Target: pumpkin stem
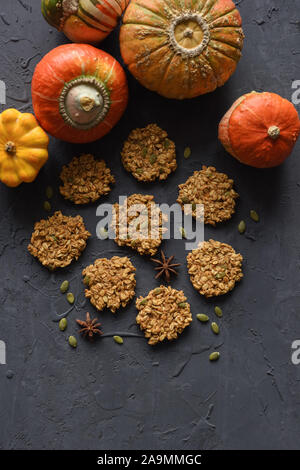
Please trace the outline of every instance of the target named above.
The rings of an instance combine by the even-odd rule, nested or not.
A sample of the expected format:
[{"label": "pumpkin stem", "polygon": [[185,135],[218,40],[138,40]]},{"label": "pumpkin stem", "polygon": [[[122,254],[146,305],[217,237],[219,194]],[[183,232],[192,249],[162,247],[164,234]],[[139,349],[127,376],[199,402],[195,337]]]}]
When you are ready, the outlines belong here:
[{"label": "pumpkin stem", "polygon": [[100,122],[104,120],[110,108],[110,96],[108,91],[103,83],[95,77],[79,77],[66,84],[60,96],[59,103],[60,112],[65,122],[72,127],[79,129],[83,129],[87,130],[97,126]]},{"label": "pumpkin stem", "polygon": [[273,140],[277,140],[280,135],[280,128],[274,125],[275,126],[270,126],[268,130],[268,134]]},{"label": "pumpkin stem", "polygon": [[190,13],[184,13],[173,19],[171,25],[169,32],[169,45],[176,53],[181,55],[185,58],[192,58],[201,54],[208,44],[210,39],[210,31],[208,23],[203,18],[200,14],[192,12]]},{"label": "pumpkin stem", "polygon": [[10,141],[5,144],[5,151],[10,154],[12,155],[16,153],[16,145],[11,141]]},{"label": "pumpkin stem", "polygon": [[95,106],[96,104],[94,99],[88,96],[81,96],[80,99],[80,104],[82,109],[87,112],[91,111]]}]

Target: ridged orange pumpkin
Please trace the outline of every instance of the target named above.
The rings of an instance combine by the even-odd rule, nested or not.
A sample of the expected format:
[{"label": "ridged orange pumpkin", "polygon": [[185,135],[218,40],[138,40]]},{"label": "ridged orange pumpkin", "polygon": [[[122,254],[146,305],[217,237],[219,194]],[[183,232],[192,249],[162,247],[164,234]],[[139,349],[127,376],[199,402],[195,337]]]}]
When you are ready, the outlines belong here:
[{"label": "ridged orange pumpkin", "polygon": [[42,127],[53,136],[59,139],[75,143],[85,143],[97,140],[104,136],[112,129],[122,116],[126,108],[128,100],[128,87],[125,72],[119,63],[111,56],[105,52],[85,44],[67,44],[54,49],[45,56],[37,66],[34,73],[32,83],[32,101],[35,114]]},{"label": "ridged orange pumpkin", "polygon": [[214,91],[218,87],[223,85],[234,72],[241,55],[244,35],[241,27],[242,23],[241,17],[232,0],[131,0],[124,16],[120,36],[121,51],[124,61],[133,75],[147,88],[169,98],[180,99],[191,98]]},{"label": "ridged orange pumpkin", "polygon": [[277,166],[284,162],[291,153],[300,134],[300,121],[297,111],[292,103],[276,94],[266,92],[262,93],[252,92],[241,97],[236,101],[222,119],[219,125],[219,138],[224,147],[231,155],[244,164],[259,168],[268,168]]},{"label": "ridged orange pumpkin", "polygon": [[118,20],[127,6],[130,0],[42,0],[42,13],[47,22],[66,35],[71,41],[79,43],[88,43],[93,44],[102,41],[116,27]]}]

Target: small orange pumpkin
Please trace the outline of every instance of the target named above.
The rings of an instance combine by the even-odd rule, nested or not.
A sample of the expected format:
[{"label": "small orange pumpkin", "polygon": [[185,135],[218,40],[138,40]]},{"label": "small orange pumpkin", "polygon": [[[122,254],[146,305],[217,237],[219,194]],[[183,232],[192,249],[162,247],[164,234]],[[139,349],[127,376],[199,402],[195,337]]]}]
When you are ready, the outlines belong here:
[{"label": "small orange pumpkin", "polygon": [[107,134],[117,123],[125,111],[128,100],[128,89],[126,75],[120,64],[110,55],[105,52],[85,44],[67,44],[56,48],[49,52],[36,67],[32,82],[32,101],[35,114],[42,127],[53,136],[59,139],[75,143],[85,143],[97,140]]},{"label": "small orange pumpkin", "polygon": [[47,22],[66,35],[71,41],[79,43],[88,43],[93,44],[102,41],[116,26],[119,19],[128,5],[129,0],[42,0],[42,13]]},{"label": "small orange pumpkin", "polygon": [[131,0],[123,19],[123,24],[121,28],[120,41],[122,56],[130,71],[145,87],[166,97],[178,99],[191,98],[213,91],[224,84],[234,72],[241,55],[244,35],[241,27],[242,23],[241,17],[232,0]]},{"label": "small orange pumpkin", "polygon": [[300,122],[298,114],[293,104],[287,100],[276,94],[265,92],[262,93],[252,92],[241,97],[236,101],[222,119],[219,125],[219,138],[224,147],[231,155],[244,164],[258,168],[268,168],[277,166],[284,162],[291,153],[300,134]]}]

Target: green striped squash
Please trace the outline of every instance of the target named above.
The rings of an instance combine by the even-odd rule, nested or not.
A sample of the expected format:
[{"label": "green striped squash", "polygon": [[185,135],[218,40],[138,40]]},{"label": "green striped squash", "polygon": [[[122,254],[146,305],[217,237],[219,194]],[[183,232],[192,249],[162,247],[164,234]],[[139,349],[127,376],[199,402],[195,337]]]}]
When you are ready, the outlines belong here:
[{"label": "green striped squash", "polygon": [[42,0],[42,13],[47,22],[59,30],[64,32],[67,37],[73,42],[94,44],[103,40],[116,26],[119,19],[128,5],[130,0]]}]

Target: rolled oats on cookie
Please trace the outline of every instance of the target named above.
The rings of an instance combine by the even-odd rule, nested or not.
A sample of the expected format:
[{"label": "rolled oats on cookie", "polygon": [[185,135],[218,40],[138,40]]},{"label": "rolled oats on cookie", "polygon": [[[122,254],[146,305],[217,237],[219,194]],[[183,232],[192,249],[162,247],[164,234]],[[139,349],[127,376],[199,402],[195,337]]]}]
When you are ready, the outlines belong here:
[{"label": "rolled oats on cookie", "polygon": [[134,296],[136,283],[135,276],[136,269],[132,264],[128,257],[121,257],[115,256],[110,259],[104,258],[98,259],[91,265],[85,268],[82,273],[84,277],[83,281],[86,287],[85,291],[85,295],[96,308],[101,311],[105,308],[110,309],[114,314],[121,306],[125,307]]},{"label": "rolled oats on cookie", "polygon": [[195,171],[193,175],[184,183],[179,186],[179,193],[177,201],[183,208],[186,204],[186,214],[192,214],[196,219],[196,204],[204,204],[204,223],[214,226],[219,223],[230,219],[235,211],[236,200],[239,196],[237,192],[233,189],[234,181],[225,174],[217,172],[215,168],[203,166],[201,171]]},{"label": "rolled oats on cookie", "polygon": [[162,242],[163,233],[167,230],[163,225],[166,222],[167,218],[156,204],[152,195],[133,194],[125,199],[123,204],[114,204],[114,212],[112,220],[112,226],[115,231],[115,242],[120,246],[128,246],[135,250],[142,255],[149,255],[153,256],[157,251]]},{"label": "rolled oats on cookie", "polygon": [[74,259],[77,260],[86,246],[86,241],[91,235],[86,229],[82,218],[79,214],[75,217],[67,216],[58,211],[46,220],[42,219],[34,225],[34,232],[32,233],[31,242],[28,246],[28,251],[35,257],[45,266],[52,270],[68,266]]},{"label": "rolled oats on cookie", "polygon": [[76,204],[86,204],[97,201],[102,195],[107,195],[111,190],[110,184],[115,183],[115,179],[112,175],[104,160],[98,160],[94,159],[93,155],[87,154],[79,157],[75,157],[69,164],[64,166],[60,175],[60,179],[63,181],[63,186],[60,186],[60,193],[67,199]]},{"label": "rolled oats on cookie", "polygon": [[136,307],[139,312],[136,318],[137,323],[144,332],[145,337],[149,339],[148,344],[154,345],[165,340],[170,340],[177,339],[179,334],[192,322],[192,317],[189,304],[182,290],[181,291],[161,285],[160,287],[153,290],[145,297],[139,297],[136,302]]},{"label": "rolled oats on cookie", "polygon": [[242,264],[243,258],[241,254],[236,253],[234,249],[228,244],[213,240],[202,242],[198,248],[189,253],[187,257],[187,263],[190,279],[194,287],[202,295],[206,297],[220,296],[229,292],[235,287],[235,284],[241,280],[243,276],[242,269]]},{"label": "rolled oats on cookie", "polygon": [[133,130],[125,143],[121,155],[124,168],[134,176],[137,180],[145,182],[150,182],[157,179],[164,180],[168,177],[171,172],[175,171],[177,167],[176,156],[176,151],[174,142],[169,139],[167,132],[163,130],[155,124],[150,124],[147,127]]}]

